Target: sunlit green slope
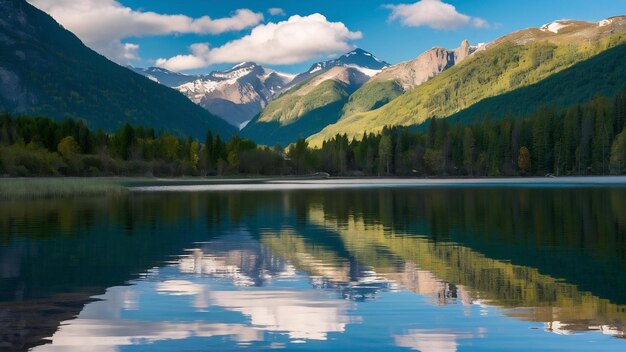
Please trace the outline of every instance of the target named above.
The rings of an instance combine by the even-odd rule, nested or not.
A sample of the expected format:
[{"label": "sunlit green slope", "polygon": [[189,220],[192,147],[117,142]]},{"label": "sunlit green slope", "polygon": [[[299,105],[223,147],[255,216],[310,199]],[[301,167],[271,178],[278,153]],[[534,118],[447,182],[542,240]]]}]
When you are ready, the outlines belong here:
[{"label": "sunlit green slope", "polygon": [[[561,21],[562,28],[554,32],[545,27],[528,29],[505,36],[489,44],[486,49],[473,55],[462,63],[450,68],[432,79],[400,96],[376,110],[343,116],[338,122],[325,128],[319,133],[309,138],[310,144],[317,145],[339,133],[358,138],[366,131],[377,132],[387,125],[416,125],[431,117],[448,117],[465,109],[485,99],[497,96],[536,84],[579,63],[601,54],[626,42],[626,17],[616,17],[599,23],[593,23],[574,21]],[[586,84],[589,77],[573,74],[567,77],[572,81],[567,83],[569,87]],[[612,81],[619,82],[623,77],[611,77]],[[585,87],[593,97],[593,87]],[[544,100],[547,105],[553,102]]]}]

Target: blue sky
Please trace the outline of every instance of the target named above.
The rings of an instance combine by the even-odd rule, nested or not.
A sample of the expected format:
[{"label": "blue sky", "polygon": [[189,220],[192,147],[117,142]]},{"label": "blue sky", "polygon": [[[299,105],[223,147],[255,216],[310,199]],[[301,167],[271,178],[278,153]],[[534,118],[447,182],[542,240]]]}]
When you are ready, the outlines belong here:
[{"label": "blue sky", "polygon": [[[424,0],[420,1],[368,0],[282,0],[270,1],[248,0],[180,0],[27,0],[34,5],[49,13],[66,27],[74,32],[88,45],[117,62],[139,66],[152,66],[157,64],[167,68],[188,72],[207,72],[232,66],[237,61],[258,61],[267,66],[290,72],[302,72],[314,62],[326,59],[355,47],[360,47],[393,64],[413,58],[435,45],[455,49],[464,38],[473,43],[488,42],[508,33],[528,27],[536,27],[556,19],[574,19],[597,21],[612,16],[626,14],[626,0],[537,0],[515,1],[489,0]],[[281,27],[290,35],[279,40],[274,38],[271,45],[259,42],[259,37],[277,35]],[[326,18],[307,17],[319,13]],[[294,14],[302,17],[289,20]],[[206,15],[211,19],[199,20]],[[283,26],[288,21],[291,26]]]}]

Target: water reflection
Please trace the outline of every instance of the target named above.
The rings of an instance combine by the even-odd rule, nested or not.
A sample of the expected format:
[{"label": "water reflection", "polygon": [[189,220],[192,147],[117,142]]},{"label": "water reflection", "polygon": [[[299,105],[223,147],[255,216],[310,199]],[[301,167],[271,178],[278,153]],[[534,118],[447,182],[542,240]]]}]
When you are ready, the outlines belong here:
[{"label": "water reflection", "polygon": [[471,345],[480,349],[528,349],[523,341],[532,339],[540,349],[597,350],[625,349],[626,289],[626,190],[618,188],[578,189],[466,189],[390,189],[277,192],[136,194],[121,198],[25,203],[0,203],[0,312],[1,348],[20,350],[39,345],[35,350],[72,351],[88,345],[99,351],[117,351],[122,345],[144,350],[206,349],[207,344],[221,350],[237,347],[331,349],[408,349],[424,351],[455,351]]},{"label": "water reflection", "polygon": [[303,339],[326,340],[329,332],[343,332],[349,320],[345,315],[349,302],[339,300],[333,295],[316,292],[296,290],[283,290],[277,291],[265,290],[261,292],[255,291],[215,292],[210,297],[216,305],[241,313],[250,318],[250,322],[253,326],[262,328],[268,331],[286,331],[291,339]]},{"label": "water reflection", "polygon": [[457,351],[458,345],[457,340],[461,338],[469,339],[473,337],[471,334],[461,334],[453,332],[438,331],[410,330],[405,334],[394,337],[396,346],[406,347],[416,351],[427,352],[452,352]]}]

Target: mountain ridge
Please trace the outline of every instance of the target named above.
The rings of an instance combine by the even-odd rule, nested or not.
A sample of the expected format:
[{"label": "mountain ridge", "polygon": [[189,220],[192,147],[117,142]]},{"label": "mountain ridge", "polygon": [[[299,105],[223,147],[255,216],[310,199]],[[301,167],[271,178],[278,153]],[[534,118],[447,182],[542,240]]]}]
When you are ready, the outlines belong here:
[{"label": "mountain ridge", "polygon": [[380,71],[392,65],[379,59],[371,53],[360,48],[355,49],[336,58],[326,61],[322,61],[312,64],[308,70],[295,76],[289,86],[294,86],[335,67],[340,66],[355,66],[362,69],[371,70],[371,72],[365,73],[371,76],[376,73],[378,73],[373,71]]},{"label": "mountain ridge", "polygon": [[253,62],[243,62],[223,71],[213,71],[207,74],[187,75],[160,68],[134,68],[135,71],[180,92],[201,107],[239,129],[242,125],[246,124],[265,107],[274,96],[283,90],[293,77],[287,74],[268,69]]},{"label": "mountain ridge", "polygon": [[602,22],[562,21],[561,26],[557,28],[548,24],[542,28],[529,28],[506,35],[486,45],[476,54],[424,83],[393,99],[389,103],[371,111],[359,112],[341,117],[335,124],[326,127],[316,135],[309,137],[311,145],[320,146],[324,140],[330,138],[339,133],[346,134],[350,137],[360,138],[364,132],[378,132],[385,126],[407,126],[420,124],[430,117],[445,118],[473,105],[484,99],[496,96],[536,83],[577,63],[588,59],[608,49],[626,42],[626,16],[615,16],[607,23]]},{"label": "mountain ridge", "polygon": [[149,127],[182,135],[190,135],[200,138],[210,129],[228,139],[234,130],[220,119],[193,104],[180,94],[153,82],[148,79],[110,61],[87,47],[73,34],[65,29],[48,15],[22,0],[0,0],[0,24],[0,110],[13,114],[38,114],[57,119],[71,118],[84,120],[93,128],[102,128],[109,131],[117,129],[127,123]]},{"label": "mountain ridge", "polygon": [[306,72],[295,77],[291,84],[242,130],[242,136],[249,138],[259,143],[268,145],[293,143],[299,137],[305,138],[319,131],[327,125],[336,122],[341,115],[348,98],[351,94],[369,81],[372,77],[388,66],[387,63],[377,58],[372,54],[361,49],[356,49],[333,60],[316,63]]},{"label": "mountain ridge", "polygon": [[445,70],[463,61],[475,53],[483,49],[485,45],[471,46],[468,40],[464,40],[458,48],[450,50],[440,47],[434,47],[419,55],[414,59],[396,64],[385,68],[353,94],[344,108],[343,116],[379,108],[403,93],[423,83],[439,74]]},{"label": "mountain ridge", "polygon": [[[242,62],[225,71],[213,71],[207,74],[188,75],[157,67],[140,68],[130,67],[134,71],[145,76],[154,81],[179,91],[193,102],[232,125],[242,130],[250,123],[255,121],[255,117],[263,112],[270,102],[279,98],[284,93],[315,79],[315,85],[323,82],[319,77],[334,79],[343,75],[344,79],[338,79],[348,85],[347,90],[350,94],[357,89],[382,70],[388,68],[390,64],[379,59],[371,53],[359,48],[357,48],[334,59],[315,63],[305,72],[295,75],[287,74],[266,68],[253,62]],[[331,72],[336,67],[346,68],[343,73]],[[237,75],[232,75],[237,72],[244,73]],[[309,86],[310,90],[315,87]],[[348,76],[353,78],[344,78]]]}]

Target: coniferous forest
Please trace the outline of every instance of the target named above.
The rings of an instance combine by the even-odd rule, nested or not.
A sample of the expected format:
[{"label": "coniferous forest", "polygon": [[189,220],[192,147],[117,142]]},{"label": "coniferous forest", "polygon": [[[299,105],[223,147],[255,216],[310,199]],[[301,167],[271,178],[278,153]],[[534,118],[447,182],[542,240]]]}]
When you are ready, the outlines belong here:
[{"label": "coniferous forest", "polygon": [[60,122],[44,117],[13,117],[6,114],[0,118],[0,174],[14,176],[99,176],[122,175],[174,176],[241,175],[304,175],[323,171],[334,176],[545,176],[622,174],[626,172],[626,91],[612,98],[599,96],[589,102],[564,109],[545,107],[527,117],[507,117],[492,121],[486,116],[482,121],[469,125],[433,118],[420,126],[384,128],[379,134],[365,134],[358,140],[340,134],[322,144],[321,148],[310,148],[304,138],[287,147],[281,146],[266,147],[237,136],[225,140],[209,131],[203,141],[178,136],[138,126],[127,125],[112,133],[89,129],[84,122],[68,119]]}]

